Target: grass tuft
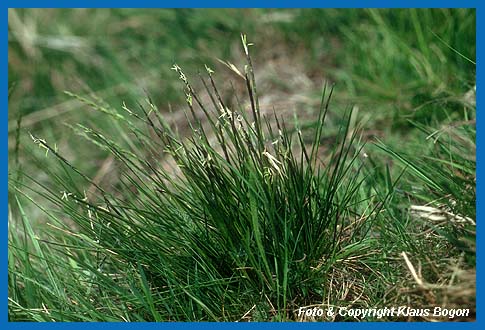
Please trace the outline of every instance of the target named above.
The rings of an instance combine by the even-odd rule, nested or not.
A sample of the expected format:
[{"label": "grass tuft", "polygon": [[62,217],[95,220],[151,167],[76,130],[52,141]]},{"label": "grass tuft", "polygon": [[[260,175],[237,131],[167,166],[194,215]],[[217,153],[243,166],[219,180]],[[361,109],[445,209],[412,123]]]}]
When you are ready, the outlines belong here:
[{"label": "grass tuft", "polygon": [[[32,136],[33,141],[56,159],[65,172],[57,181],[62,192],[33,190],[59,207],[69,223],[56,219],[59,232],[72,232],[66,226],[75,226],[77,234],[72,234],[72,248],[63,252],[75,267],[73,277],[86,272],[94,286],[91,293],[101,299],[114,294],[114,299],[123,301],[124,309],[138,311],[134,314],[144,320],[237,320],[244,317],[246,303],[255,304],[254,313],[264,313],[265,319],[284,320],[294,318],[292,310],[326,294],[328,277],[332,269],[366,247],[367,239],[351,234],[360,231],[380,213],[377,200],[362,196],[361,187],[365,179],[357,160],[362,147],[358,147],[357,129],[350,131],[351,111],[332,145],[326,145],[322,153],[320,143],[333,89],[325,85],[313,136],[304,138],[300,129],[291,127],[275,113],[266,116],[260,108],[248,42],[243,34],[242,40],[247,62],[244,72],[249,102],[230,105],[223,102],[214,79],[214,72],[209,71],[204,84],[210,103],[206,105],[178,64],[173,67],[182,82],[187,104],[190,134],[184,138],[175,133],[150,101],[133,111],[123,103],[124,113],[119,113],[87,99],[72,95],[123,125],[130,142],[127,148],[90,127],[78,126],[75,130],[97,146],[110,152],[119,165],[120,181],[112,192],[106,190],[71,163],[43,139]],[[173,176],[159,165],[168,158],[176,164],[177,174]],[[78,250],[90,256],[91,263],[82,265]],[[46,309],[60,313],[59,304],[53,300]],[[132,273],[127,279],[117,266],[122,264]],[[86,184],[95,187],[95,194],[86,196]],[[37,242],[37,258],[46,259]],[[72,176],[80,176],[85,184],[76,184]],[[50,292],[53,297],[60,293],[57,284]],[[55,275],[49,275],[49,284],[56,283]],[[127,290],[133,295],[128,301],[123,296]],[[18,302],[13,300],[10,305],[13,310]],[[29,230],[33,243],[38,241]]]}]

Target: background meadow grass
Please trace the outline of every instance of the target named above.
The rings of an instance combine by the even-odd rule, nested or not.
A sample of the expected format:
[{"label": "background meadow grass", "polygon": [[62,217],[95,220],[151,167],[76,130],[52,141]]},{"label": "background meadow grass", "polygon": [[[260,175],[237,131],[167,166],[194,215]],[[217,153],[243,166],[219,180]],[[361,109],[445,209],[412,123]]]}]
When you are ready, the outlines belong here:
[{"label": "background meadow grass", "polygon": [[[437,306],[475,309],[475,10],[462,9],[345,10],[341,9],[177,9],[155,10],[131,9],[10,9],[9,14],[9,320],[14,321],[226,321],[313,320],[299,317],[295,311],[304,306],[378,307],[404,305],[423,308]],[[250,60],[241,45],[241,31],[249,37]]]}]

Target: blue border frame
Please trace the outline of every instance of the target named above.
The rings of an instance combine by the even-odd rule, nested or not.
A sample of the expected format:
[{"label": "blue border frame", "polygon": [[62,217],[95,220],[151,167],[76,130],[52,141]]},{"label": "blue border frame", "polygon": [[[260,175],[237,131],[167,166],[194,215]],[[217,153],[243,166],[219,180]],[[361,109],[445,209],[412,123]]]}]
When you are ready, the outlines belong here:
[{"label": "blue border frame", "polygon": [[[414,322],[404,323],[338,323],[187,323],[38,323],[8,323],[8,291],[7,266],[8,260],[7,247],[8,221],[5,221],[2,230],[4,241],[4,249],[0,256],[3,267],[2,272],[3,285],[1,291],[4,298],[2,305],[4,311],[0,320],[0,326],[10,329],[24,329],[30,327],[38,329],[78,328],[79,327],[97,329],[157,327],[162,328],[179,329],[193,327],[201,329],[248,328],[310,328],[315,329],[323,326],[333,328],[352,329],[355,325],[359,328],[387,327],[391,326],[401,328],[411,327],[448,328],[462,327],[471,329],[483,326],[482,316],[477,312],[477,321],[465,323],[418,323]],[[301,0],[297,3],[286,0],[277,1],[271,0],[263,1],[247,0],[228,0],[226,1],[187,1],[174,3],[166,7],[177,8],[195,7],[200,8],[249,8],[253,7],[264,8],[283,8],[288,7],[309,8],[316,7],[339,8],[366,8],[370,7],[387,8],[476,8],[477,20],[477,61],[484,49],[482,32],[485,27],[482,18],[484,10],[480,0],[467,0],[463,1],[451,0],[438,1],[426,0],[395,0],[391,2],[380,0],[370,0],[366,1],[350,0],[344,2],[340,0],[321,1],[315,0]],[[22,0],[2,2],[1,6],[2,38],[4,42],[1,45],[2,51],[0,56],[3,63],[2,70],[2,90],[3,108],[1,126],[4,131],[5,137],[2,144],[2,160],[0,165],[3,173],[3,187],[8,186],[8,46],[8,8],[55,8],[66,7],[70,8],[83,7],[105,8],[120,7],[154,8],[165,7],[164,3],[151,0],[140,0],[136,1],[122,0],[81,1],[77,0],[66,1],[59,0],[43,1]],[[479,204],[483,201],[482,165],[485,156],[482,147],[484,136],[485,115],[477,110],[477,220],[484,214],[484,207]],[[477,65],[476,73],[477,89],[477,104],[479,108],[484,98],[481,94],[481,87],[479,83],[483,74],[481,66]],[[5,187],[1,192],[1,211],[8,220],[8,193]],[[481,275],[482,267],[480,263],[481,257],[480,240],[477,240],[477,272]],[[482,306],[481,284],[477,277],[477,306]]]},{"label": "blue border frame", "polygon": [[[485,142],[483,133],[484,131],[485,119],[478,109],[476,113],[477,126],[476,145],[477,143],[476,156],[477,165],[476,172],[476,219],[482,218],[484,214],[484,208],[480,204],[483,200],[483,185],[482,181],[483,175],[483,171],[480,165],[484,164],[483,160],[485,156],[482,148]],[[482,8],[477,7],[476,12],[477,17],[476,32],[477,30],[476,39],[476,62],[480,64],[479,59],[484,50],[483,43],[483,30],[485,26],[483,22],[483,18],[485,11],[482,4]],[[482,273],[482,267],[480,263],[483,253],[480,248],[481,244],[479,237],[480,237],[480,228],[478,225],[477,236],[477,246],[476,265],[477,274]],[[477,276],[476,287],[476,302],[477,306],[482,304],[483,297],[480,291],[482,287],[480,282]],[[476,69],[476,84],[478,86],[482,79],[483,75],[483,70],[481,66],[477,64]],[[477,108],[483,104],[483,95],[481,95],[482,88],[477,88],[476,100],[477,104]],[[477,324],[483,323],[483,317],[479,318],[477,312]]]},{"label": "blue border frame", "polygon": [[353,0],[329,0],[325,1],[313,0],[294,1],[282,0],[278,1],[272,0],[261,1],[251,0],[204,1],[194,0],[175,2],[167,6],[162,2],[151,0],[142,0],[136,1],[122,0],[118,1],[110,0],[92,1],[72,0],[68,3],[64,0],[39,1],[27,0],[22,0],[18,1],[7,1],[6,7],[19,8],[29,7],[38,8],[81,7],[108,8],[117,7],[156,8],[160,7],[183,8],[189,7],[202,8],[264,8],[313,8],[317,7],[338,8],[369,8],[373,7],[390,8],[452,8],[476,8],[481,0],[466,0],[462,1],[452,0],[433,1],[425,0],[396,0],[387,2],[383,0],[369,0],[365,1]]}]

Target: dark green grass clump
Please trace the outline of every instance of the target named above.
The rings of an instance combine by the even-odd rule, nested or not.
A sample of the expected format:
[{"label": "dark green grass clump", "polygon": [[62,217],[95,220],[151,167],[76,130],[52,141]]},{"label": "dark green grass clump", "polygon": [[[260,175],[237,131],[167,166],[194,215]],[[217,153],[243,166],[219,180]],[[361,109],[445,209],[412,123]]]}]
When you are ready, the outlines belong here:
[{"label": "dark green grass clump", "polygon": [[[332,91],[325,87],[318,117],[311,137],[304,138],[298,127],[291,127],[275,113],[266,116],[260,107],[248,45],[243,35],[243,45],[247,62],[243,74],[234,68],[247,85],[247,101],[230,105],[223,102],[213,78],[213,71],[207,67],[208,78],[200,77],[210,102],[206,105],[177,64],[173,68],[182,80],[187,101],[189,133],[185,139],[177,134],[163,118],[150,100],[136,111],[123,104],[124,114],[82,98],[94,108],[112,117],[113,123],[123,128],[123,144],[87,127],[78,126],[75,130],[97,146],[110,152],[119,164],[119,183],[108,190],[84,174],[60,154],[56,147],[37,137],[32,137],[39,146],[55,156],[63,172],[44,168],[56,188],[23,186],[60,208],[60,212],[45,210],[52,222],[48,238],[39,242],[35,237],[27,216],[21,212],[26,236],[31,238],[41,262],[32,267],[28,241],[11,234],[9,287],[10,295],[9,313],[12,320],[139,320],[154,321],[177,320],[287,320],[296,318],[294,312],[298,307],[322,302],[332,288],[330,270],[350,257],[370,248],[369,224],[376,218],[384,204],[372,199],[369,190],[362,187],[365,179],[357,160],[361,150],[356,139],[357,129],[349,130],[350,116],[331,145],[319,148]],[[43,284],[33,275],[39,271],[49,273]],[[38,297],[37,301],[26,301],[30,295]],[[25,180],[38,181],[26,175]]]},{"label": "dark green grass clump", "polygon": [[[469,319],[475,318],[475,110],[474,93],[455,90],[457,104],[436,103],[446,118],[436,118],[432,110],[422,107],[427,119],[410,122],[408,135],[380,134],[378,144],[362,143],[370,137],[360,133],[356,112],[341,116],[331,107],[333,88],[324,87],[319,108],[308,104],[307,116],[296,120],[260,104],[248,43],[243,35],[244,70],[225,62],[243,84],[232,86],[210,68],[195,83],[175,64],[172,69],[182,82],[185,110],[162,115],[150,96],[139,104],[129,97],[115,109],[104,100],[66,93],[93,110],[95,120],[63,131],[75,145],[33,132],[29,136],[42,150],[31,150],[21,141],[25,128],[21,117],[16,121],[14,163],[19,171],[10,173],[9,258],[9,320],[14,321],[249,321],[289,320],[306,321],[357,321],[343,316],[315,318],[299,315],[299,309],[318,307],[378,308],[403,305],[422,308],[471,308]],[[84,151],[93,149],[106,159],[88,158]],[[402,317],[387,320],[437,320],[433,318]],[[234,88],[231,98],[227,96],[228,85]],[[383,101],[369,90],[369,98]],[[390,114],[378,106],[374,112]]]}]

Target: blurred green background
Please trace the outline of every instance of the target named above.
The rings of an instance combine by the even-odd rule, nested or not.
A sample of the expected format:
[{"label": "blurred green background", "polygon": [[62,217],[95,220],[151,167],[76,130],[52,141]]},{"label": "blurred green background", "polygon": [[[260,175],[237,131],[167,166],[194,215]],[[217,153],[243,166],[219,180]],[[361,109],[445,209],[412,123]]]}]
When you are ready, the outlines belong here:
[{"label": "blurred green background", "polygon": [[[169,69],[176,61],[190,77],[207,64],[216,70],[216,80],[230,91],[230,83],[239,79],[216,59],[242,64],[240,33],[246,33],[254,46],[252,50],[262,102],[277,109],[298,110],[303,117],[318,104],[323,80],[336,83],[336,109],[355,105],[366,122],[369,135],[398,140],[410,130],[408,119],[428,124],[474,119],[475,53],[475,33],[476,17],[474,9],[9,9],[9,150],[22,160],[23,140],[31,132],[59,146],[74,162],[79,157],[92,157],[93,162],[81,165],[88,171],[100,166],[94,160],[105,157],[91,148],[85,148],[64,124],[81,122],[105,130],[110,130],[97,114],[63,92],[69,91],[82,96],[95,96],[119,110],[123,102],[132,106],[149,95],[162,112],[176,111],[184,98],[177,74]],[[18,118],[21,117],[21,134],[17,134]]]}]

